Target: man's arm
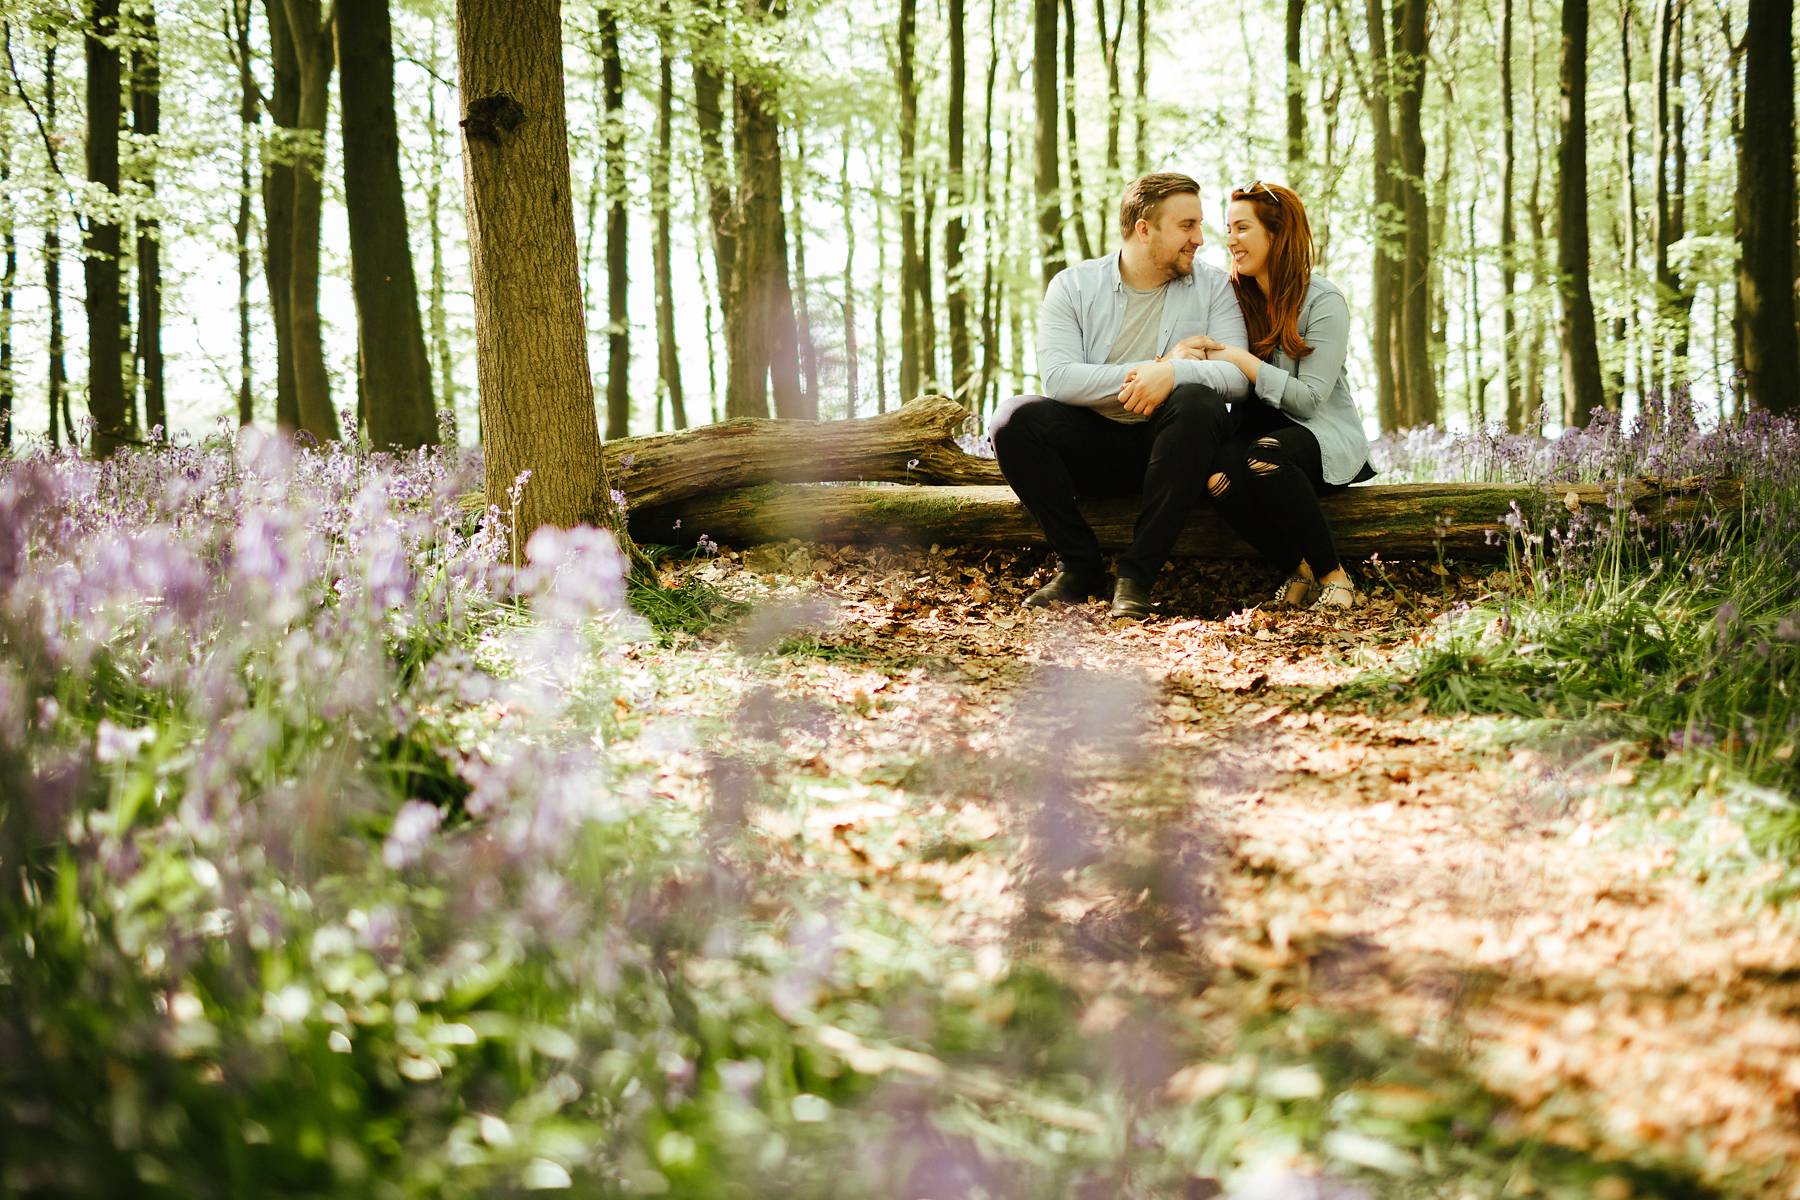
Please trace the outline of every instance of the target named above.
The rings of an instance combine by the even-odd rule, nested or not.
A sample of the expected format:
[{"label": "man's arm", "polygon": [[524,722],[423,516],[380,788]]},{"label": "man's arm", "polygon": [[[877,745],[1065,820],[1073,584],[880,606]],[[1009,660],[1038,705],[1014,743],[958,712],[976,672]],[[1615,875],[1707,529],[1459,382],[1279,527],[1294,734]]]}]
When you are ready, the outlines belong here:
[{"label": "man's arm", "polygon": [[[1188,359],[1177,359],[1174,363],[1177,383],[1203,383],[1211,386],[1230,402],[1250,395],[1250,383],[1242,370],[1229,362]],[[1235,294],[1229,286],[1212,286],[1206,319],[1206,334],[1224,345],[1248,350],[1247,330]]]},{"label": "man's arm", "polygon": [[1132,365],[1091,364],[1083,360],[1082,339],[1071,269],[1058,274],[1051,282],[1039,314],[1037,341],[1037,368],[1044,394],[1058,401],[1075,406],[1093,407],[1116,399]]}]

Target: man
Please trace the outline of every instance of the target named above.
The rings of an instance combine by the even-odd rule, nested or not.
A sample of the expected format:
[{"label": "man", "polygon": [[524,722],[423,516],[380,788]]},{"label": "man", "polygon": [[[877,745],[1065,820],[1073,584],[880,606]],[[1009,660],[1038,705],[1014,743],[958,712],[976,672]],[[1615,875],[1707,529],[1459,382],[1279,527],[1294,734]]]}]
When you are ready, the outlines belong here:
[{"label": "man", "polygon": [[1039,316],[1037,364],[1045,395],[1015,397],[996,412],[991,431],[1000,469],[1062,558],[1059,574],[1024,601],[1029,607],[1081,602],[1105,592],[1107,579],[1099,542],[1077,507],[1076,495],[1141,494],[1131,547],[1117,558],[1112,616],[1137,619],[1150,615],[1150,590],[1200,492],[1214,449],[1231,431],[1228,404],[1248,394],[1248,380],[1236,366],[1219,361],[1163,360],[1180,339],[1202,332],[1226,345],[1247,348],[1244,320],[1226,274],[1193,259],[1203,240],[1198,184],[1186,175],[1154,172],[1128,185],[1120,208],[1121,250],[1069,267],[1052,280]]}]

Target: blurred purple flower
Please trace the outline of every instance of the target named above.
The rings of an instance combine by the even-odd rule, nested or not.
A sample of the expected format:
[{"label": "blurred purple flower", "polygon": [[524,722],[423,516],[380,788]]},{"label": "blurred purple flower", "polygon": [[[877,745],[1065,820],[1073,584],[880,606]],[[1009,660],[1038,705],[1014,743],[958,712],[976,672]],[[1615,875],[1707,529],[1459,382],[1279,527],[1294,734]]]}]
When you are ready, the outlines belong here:
[{"label": "blurred purple flower", "polygon": [[390,870],[400,870],[417,861],[422,855],[443,820],[443,810],[423,801],[409,800],[403,804],[396,814],[390,832],[382,847],[382,861]]}]

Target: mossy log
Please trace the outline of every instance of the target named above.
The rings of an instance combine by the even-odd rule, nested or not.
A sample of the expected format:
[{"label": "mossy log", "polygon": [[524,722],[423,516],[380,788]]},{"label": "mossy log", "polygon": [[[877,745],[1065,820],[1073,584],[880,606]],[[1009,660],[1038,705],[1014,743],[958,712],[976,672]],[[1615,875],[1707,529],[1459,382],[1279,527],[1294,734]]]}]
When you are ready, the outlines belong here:
[{"label": "mossy log", "polygon": [[[693,497],[681,503],[632,511],[630,528],[638,539],[652,543],[693,544],[702,534],[722,544],[741,545],[791,538],[836,543],[1026,547],[1043,544],[1042,532],[1008,486],[888,486],[864,484],[771,484]],[[1505,556],[1508,514],[1517,503],[1531,529],[1542,530],[1551,519],[1566,520],[1576,509],[1591,509],[1603,520],[1617,495],[1651,526],[1694,519],[1737,508],[1741,486],[1735,481],[1640,479],[1619,488],[1598,483],[1544,488],[1521,484],[1433,484],[1359,485],[1327,497],[1322,502],[1342,556],[1353,562],[1377,553],[1388,559],[1493,559]],[[1213,558],[1255,557],[1204,502],[1191,515],[1175,550],[1176,555]],[[1132,500],[1101,500],[1082,505],[1104,548],[1117,550],[1129,545],[1137,505]]]},{"label": "mossy log", "polygon": [[969,412],[947,396],[920,396],[891,413],[863,418],[819,422],[787,419],[740,419],[669,434],[618,439],[603,447],[609,480],[633,510],[669,505],[694,497],[770,482],[877,481],[923,484],[1002,485],[1003,479],[994,461],[964,453],[953,441],[969,419]]}]

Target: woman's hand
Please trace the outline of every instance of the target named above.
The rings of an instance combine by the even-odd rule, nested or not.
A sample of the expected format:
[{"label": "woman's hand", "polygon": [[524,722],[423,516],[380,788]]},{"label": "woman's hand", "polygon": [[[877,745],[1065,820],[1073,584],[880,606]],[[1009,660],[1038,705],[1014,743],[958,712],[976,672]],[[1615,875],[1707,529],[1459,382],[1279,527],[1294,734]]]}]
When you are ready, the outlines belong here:
[{"label": "woman's hand", "polygon": [[1223,344],[1212,338],[1202,334],[1197,334],[1181,340],[1171,351],[1169,357],[1185,359],[1204,360],[1212,356],[1215,352],[1225,349]]}]

